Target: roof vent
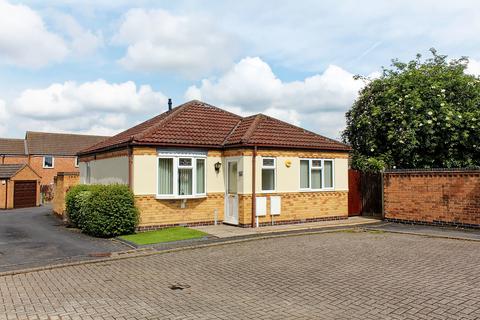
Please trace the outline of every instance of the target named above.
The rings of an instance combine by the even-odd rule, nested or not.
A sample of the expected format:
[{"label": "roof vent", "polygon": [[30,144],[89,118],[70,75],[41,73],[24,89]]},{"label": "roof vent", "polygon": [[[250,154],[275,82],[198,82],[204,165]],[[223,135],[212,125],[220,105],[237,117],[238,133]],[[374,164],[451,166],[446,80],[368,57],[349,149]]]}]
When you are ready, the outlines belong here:
[{"label": "roof vent", "polygon": [[172,109],[172,100],[170,97],[168,100],[168,110],[171,111]]}]

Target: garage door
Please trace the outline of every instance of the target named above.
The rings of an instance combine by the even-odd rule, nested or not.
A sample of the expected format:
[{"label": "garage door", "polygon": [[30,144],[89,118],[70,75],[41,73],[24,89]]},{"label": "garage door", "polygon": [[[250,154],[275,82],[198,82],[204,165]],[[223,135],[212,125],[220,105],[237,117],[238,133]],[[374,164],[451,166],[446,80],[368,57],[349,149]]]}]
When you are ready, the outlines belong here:
[{"label": "garage door", "polygon": [[32,207],[36,206],[36,181],[15,181],[14,186],[14,207],[17,208]]}]

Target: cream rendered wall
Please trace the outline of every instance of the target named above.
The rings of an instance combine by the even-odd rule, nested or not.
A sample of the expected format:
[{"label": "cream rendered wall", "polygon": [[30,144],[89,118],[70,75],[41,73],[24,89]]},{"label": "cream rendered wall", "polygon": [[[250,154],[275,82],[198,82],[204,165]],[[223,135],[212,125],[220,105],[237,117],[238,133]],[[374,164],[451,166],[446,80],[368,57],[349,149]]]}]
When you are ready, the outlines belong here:
[{"label": "cream rendered wall", "polygon": [[340,159],[336,158],[338,159],[334,159],[334,174],[335,184],[334,186],[336,191],[348,191],[348,159]]},{"label": "cream rendered wall", "polygon": [[[243,171],[242,176],[238,176],[238,190],[239,194],[251,194],[252,186],[252,156],[226,157],[216,157],[208,156],[206,164],[207,193],[214,193],[225,192],[227,164],[227,160],[238,160],[238,172]],[[154,155],[135,155],[133,162],[133,189],[135,194],[140,195],[149,195],[156,194],[156,161],[157,157]],[[296,157],[276,157],[276,192],[300,192],[300,158]],[[334,167],[335,191],[348,190],[348,159],[334,159]],[[256,192],[261,194],[261,175],[262,157],[257,155],[256,160]],[[215,173],[214,165],[217,161],[223,164],[219,173]],[[287,159],[291,161],[291,166],[287,168],[286,163]],[[82,176],[83,167],[83,163],[80,163],[80,171]],[[127,174],[128,172],[128,163],[127,165]]]},{"label": "cream rendered wall", "polygon": [[[104,159],[94,160],[89,161],[90,167],[90,184],[112,184],[116,183],[121,184],[128,184],[128,157],[125,156],[121,157],[117,157]],[[86,184],[86,162],[82,162],[79,164],[80,176],[80,183]]]},{"label": "cream rendered wall", "polygon": [[[275,157],[276,161],[276,188],[275,192],[300,192],[300,157]],[[348,159],[334,159],[334,191],[348,191]],[[256,192],[262,194],[261,186],[262,180],[261,174],[262,170],[262,157],[257,155],[256,162],[256,168],[257,172],[256,177]],[[285,165],[287,160],[291,161],[291,165],[289,168]],[[263,192],[267,194],[272,192]],[[250,186],[249,192],[251,192],[251,188]]]},{"label": "cream rendered wall", "polygon": [[[155,195],[157,191],[157,156],[153,155],[134,155],[133,160],[133,191],[135,195]],[[225,192],[224,177],[224,169],[226,166],[222,161],[222,157],[213,157],[209,156],[206,160],[206,175],[207,193],[214,193]],[[218,174],[216,172],[213,165],[217,162],[222,163],[222,167]]]},{"label": "cream rendered wall", "polygon": [[157,181],[156,177],[157,173],[157,156],[153,155],[134,155],[133,158],[133,193],[136,195],[152,195],[156,194],[156,185]]},{"label": "cream rendered wall", "polygon": [[[225,192],[225,182],[224,177],[225,177],[224,173],[226,166],[226,162],[225,164],[221,157],[216,157],[208,156],[206,163],[206,175],[207,193],[220,193]],[[222,163],[222,167],[218,173],[214,170],[214,164],[218,162]]]}]

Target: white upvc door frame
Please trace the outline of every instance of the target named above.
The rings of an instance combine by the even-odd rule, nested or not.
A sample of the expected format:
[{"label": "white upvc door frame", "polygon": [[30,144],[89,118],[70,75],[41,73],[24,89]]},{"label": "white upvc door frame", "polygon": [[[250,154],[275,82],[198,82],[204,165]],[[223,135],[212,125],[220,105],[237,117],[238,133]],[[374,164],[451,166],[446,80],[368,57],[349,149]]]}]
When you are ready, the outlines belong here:
[{"label": "white upvc door frame", "polygon": [[[239,224],[238,199],[238,173],[239,159],[226,159],[225,178],[225,206],[224,223],[235,225]],[[230,163],[236,163],[237,167],[236,171],[237,177],[236,176],[237,182],[237,193],[229,193],[230,171]]]}]

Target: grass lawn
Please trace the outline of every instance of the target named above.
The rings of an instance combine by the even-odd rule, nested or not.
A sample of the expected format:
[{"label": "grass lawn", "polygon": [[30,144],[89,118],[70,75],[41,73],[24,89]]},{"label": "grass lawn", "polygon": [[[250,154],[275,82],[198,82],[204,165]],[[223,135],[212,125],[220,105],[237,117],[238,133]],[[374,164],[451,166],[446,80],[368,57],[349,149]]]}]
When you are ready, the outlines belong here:
[{"label": "grass lawn", "polygon": [[153,244],[158,243],[170,242],[182,240],[191,239],[201,238],[207,235],[206,233],[185,227],[172,227],[154,231],[150,231],[138,233],[130,235],[120,236],[120,238],[139,245]]}]

